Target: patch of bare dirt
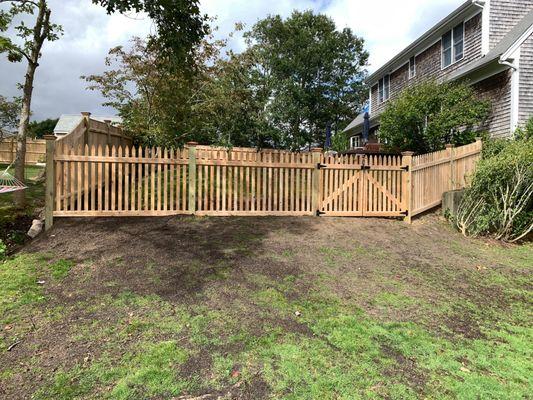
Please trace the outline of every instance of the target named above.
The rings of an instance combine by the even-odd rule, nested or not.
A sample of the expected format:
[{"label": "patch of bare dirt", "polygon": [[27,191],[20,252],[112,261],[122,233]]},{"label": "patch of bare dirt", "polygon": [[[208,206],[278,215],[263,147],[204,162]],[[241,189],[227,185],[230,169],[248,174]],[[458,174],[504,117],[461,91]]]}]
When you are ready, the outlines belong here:
[{"label": "patch of bare dirt", "polygon": [[[142,295],[156,295],[176,306],[218,309],[238,318],[239,323],[255,335],[261,335],[267,326],[277,326],[287,332],[308,336],[314,335],[309,328],[292,315],[277,317],[262,314],[262,310],[250,300],[249,294],[264,288],[260,280],[250,278],[257,275],[282,288],[290,277],[293,283],[282,293],[288,300],[296,301],[318,286],[335,294],[352,306],[361,308],[374,317],[389,321],[432,320],[416,307],[376,307],[371,299],[381,293],[400,292],[432,306],[456,297],[484,306],[499,308],[508,307],[504,294],[489,286],[478,283],[479,272],[474,267],[481,262],[490,266],[492,260],[474,258],[477,243],[463,238],[430,214],[410,226],[400,221],[383,219],[301,218],[201,218],[179,217],[115,219],[57,219],[54,228],[31,243],[24,252],[50,252],[57,258],[72,259],[78,264],[61,283],[47,285],[48,307],[64,306],[68,309],[63,319],[38,325],[14,351],[0,356],[0,363],[20,366],[24,371],[32,361],[49,374],[61,367],[69,368],[101,353],[98,343],[71,340],[72,328],[93,320],[112,325],[125,316],[110,309],[91,310],[80,309],[80,304],[90,304],[107,295],[114,297],[126,292]],[[197,396],[227,396],[221,398],[250,399],[266,398],[270,389],[258,375],[252,381],[214,393],[196,393]],[[478,319],[466,313],[433,321],[436,331],[443,324],[462,337],[473,338],[482,337]],[[28,398],[40,385],[43,377],[31,373],[15,374],[4,394],[5,399]],[[414,387],[423,387],[426,377],[413,363],[385,346],[383,350],[397,361],[398,367],[389,373],[401,376]],[[231,354],[243,351],[238,347],[232,348],[207,347],[189,360],[180,372],[193,371],[200,375],[211,368],[211,351]],[[115,349],[119,355],[128,344],[124,342]],[[458,243],[452,250],[450,243]]]},{"label": "patch of bare dirt", "polygon": [[381,347],[383,353],[396,361],[396,365],[386,370],[385,373],[392,377],[399,377],[409,385],[414,390],[421,395],[423,394],[423,389],[428,378],[426,373],[417,365],[416,361],[406,357],[387,344],[383,343],[382,342]]}]

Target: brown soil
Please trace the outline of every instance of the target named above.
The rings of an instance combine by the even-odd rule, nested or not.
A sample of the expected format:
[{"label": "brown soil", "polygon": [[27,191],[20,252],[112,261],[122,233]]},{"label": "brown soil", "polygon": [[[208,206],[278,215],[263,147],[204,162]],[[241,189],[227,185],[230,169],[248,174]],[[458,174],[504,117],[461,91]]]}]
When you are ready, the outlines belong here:
[{"label": "brown soil", "polygon": [[[66,369],[99,356],[103,349],[92,342],[70,341],[70,334],[76,325],[97,321],[104,324],[114,324],[127,317],[101,309],[97,311],[81,309],[76,304],[126,292],[142,295],[156,295],[173,304],[183,306],[205,306],[210,309],[221,309],[239,316],[239,324],[258,336],[269,326],[279,326],[283,331],[312,336],[312,332],[291,315],[281,318],[264,315],[256,305],[250,304],[246,294],[258,289],[258,281],[251,276],[278,283],[290,278],[294,280],[294,289],[286,293],[288,299],[302,297],[318,280],[340,298],[355,304],[373,317],[389,321],[421,321],[438,333],[445,326],[453,335],[470,338],[482,337],[477,316],[460,310],[444,319],[434,320],[417,306],[396,308],[389,305],[381,306],[373,300],[377,294],[389,292],[400,286],[407,295],[431,306],[451,296],[471,303],[501,309],[507,307],[507,301],[496,289],[478,282],[476,265],[482,264],[491,268],[507,268],[482,254],[483,244],[462,237],[433,215],[428,215],[409,226],[400,221],[381,219],[300,218],[196,218],[182,217],[114,219],[57,219],[54,228],[31,243],[24,252],[50,252],[57,258],[75,260],[76,266],[62,282],[46,285],[46,292],[50,299],[49,307],[62,306],[68,309],[67,317],[51,323],[35,315],[35,330],[29,333],[14,351],[0,355],[0,363],[27,368],[27,374],[16,374],[4,390],[3,399],[28,398],[47,376],[30,371],[29,363],[35,363],[48,374],[60,368]],[[250,382],[213,393],[227,398],[252,399],[266,398],[269,386],[258,376]],[[188,360],[179,372],[183,377],[209,370],[211,362],[210,355],[214,351],[230,354],[240,349],[208,346]],[[398,365],[391,373],[402,375],[414,387],[424,387],[425,373],[416,370],[411,360],[392,354]],[[384,345],[384,352],[393,350]]]}]

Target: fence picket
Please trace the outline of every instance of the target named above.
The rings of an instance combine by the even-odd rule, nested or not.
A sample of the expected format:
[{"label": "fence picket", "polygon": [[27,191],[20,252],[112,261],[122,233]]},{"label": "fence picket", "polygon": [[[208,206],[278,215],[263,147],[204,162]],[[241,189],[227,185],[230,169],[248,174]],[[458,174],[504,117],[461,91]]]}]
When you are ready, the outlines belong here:
[{"label": "fence picket", "polygon": [[440,203],[441,193],[454,187],[465,187],[480,155],[482,142],[411,157],[410,164],[404,164],[408,157],[384,155],[336,155],[307,152],[297,153],[274,150],[259,151],[237,148],[229,150],[191,144],[183,149],[149,148],[122,146],[82,145],[75,148],[60,141],[55,145],[53,183],[56,198],[52,200],[54,216],[165,215],[187,213],[218,215],[313,215],[317,210],[326,215],[351,216],[402,216],[408,211],[407,219]]}]

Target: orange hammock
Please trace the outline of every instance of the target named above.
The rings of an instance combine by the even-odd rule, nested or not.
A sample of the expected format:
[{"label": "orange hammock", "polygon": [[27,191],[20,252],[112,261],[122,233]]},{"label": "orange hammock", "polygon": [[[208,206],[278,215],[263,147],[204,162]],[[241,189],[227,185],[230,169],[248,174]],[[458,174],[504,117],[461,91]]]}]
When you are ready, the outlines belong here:
[{"label": "orange hammock", "polygon": [[13,192],[26,189],[27,188],[24,183],[12,176],[8,171],[11,166],[11,164],[6,170],[0,173],[0,194],[5,193]]}]

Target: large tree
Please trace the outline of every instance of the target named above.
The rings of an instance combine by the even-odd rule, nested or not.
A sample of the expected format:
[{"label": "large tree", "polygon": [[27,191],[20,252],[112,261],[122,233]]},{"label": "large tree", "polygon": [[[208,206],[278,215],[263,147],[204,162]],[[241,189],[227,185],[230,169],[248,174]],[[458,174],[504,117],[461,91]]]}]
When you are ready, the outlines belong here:
[{"label": "large tree", "polygon": [[[206,144],[288,148],[295,149],[324,144],[327,125],[332,126],[334,131],[343,127],[358,110],[364,97],[363,82],[368,55],[363,46],[363,40],[354,35],[349,29],[337,30],[333,21],[328,17],[307,12],[295,12],[287,21],[278,16],[259,21],[245,36],[248,47],[239,55],[226,50],[226,40],[214,40],[210,33],[191,50],[194,55],[191,65],[176,66],[161,44],[135,39],[131,49],[118,48],[112,49],[106,62],[110,69],[103,74],[85,77],[90,89],[99,90],[107,100],[106,105],[115,107],[124,119],[126,127],[142,142],[148,144],[181,144],[191,139]],[[237,24],[235,29],[242,30],[242,24]]]},{"label": "large tree", "polygon": [[212,143],[224,146],[250,146],[260,148],[270,146],[275,133],[269,125],[266,112],[266,105],[269,100],[269,91],[263,80],[258,79],[257,68],[257,60],[253,52],[246,52],[239,54],[229,52],[228,57],[218,61],[205,79],[198,98],[193,107],[195,122],[195,129],[213,139]]},{"label": "large tree", "polygon": [[194,65],[194,49],[201,41],[207,33],[209,29],[207,22],[209,18],[200,12],[198,0],[91,0],[96,4],[100,4],[110,13],[118,12],[125,13],[132,11],[139,12],[145,12],[155,24],[157,32],[149,38],[149,44],[155,44],[166,54],[173,65],[180,67],[184,65]]},{"label": "large tree", "polygon": [[[24,182],[24,176],[26,145],[26,139],[31,111],[31,105],[34,80],[44,42],[57,40],[62,30],[60,26],[51,22],[51,11],[46,0],[0,0],[0,4],[8,4],[9,8],[0,10],[0,52],[7,52],[8,60],[12,62],[26,61],[27,65],[24,82],[22,86],[22,96],[17,138],[17,146],[15,162],[15,177]],[[25,202],[25,191],[17,191],[14,195],[15,204],[19,207],[23,207]],[[10,28],[15,30],[17,39],[13,39],[5,34]],[[18,24],[13,22],[19,16],[24,16]],[[32,23],[29,27],[25,21],[31,17]]]},{"label": "large tree", "polygon": [[176,66],[164,49],[140,38],[133,38],[128,49],[120,46],[110,50],[105,62],[109,69],[102,74],[81,77],[89,83],[88,89],[100,91],[106,100],[104,105],[114,107],[123,119],[124,126],[137,141],[146,145],[180,145],[191,140],[211,143],[215,139],[205,136],[210,132],[197,130],[194,124],[198,119],[193,116],[193,108],[198,104],[206,79],[218,58],[220,48],[224,46],[225,42],[212,39],[212,35],[208,35],[202,42],[193,49],[195,56],[192,64]]},{"label": "large tree", "polygon": [[269,100],[266,105],[267,118],[275,135],[271,138],[273,146],[297,149],[307,146],[324,144],[327,126],[331,125],[334,132],[340,130],[358,110],[364,96],[363,80],[366,74],[365,67],[369,56],[364,47],[364,39],[357,37],[348,27],[338,31],[335,24],[330,17],[308,11],[302,12],[294,11],[290,17],[284,20],[281,16],[270,16],[260,21],[245,35],[249,45],[248,52],[254,53],[257,60],[255,67],[259,82],[269,90]]}]

